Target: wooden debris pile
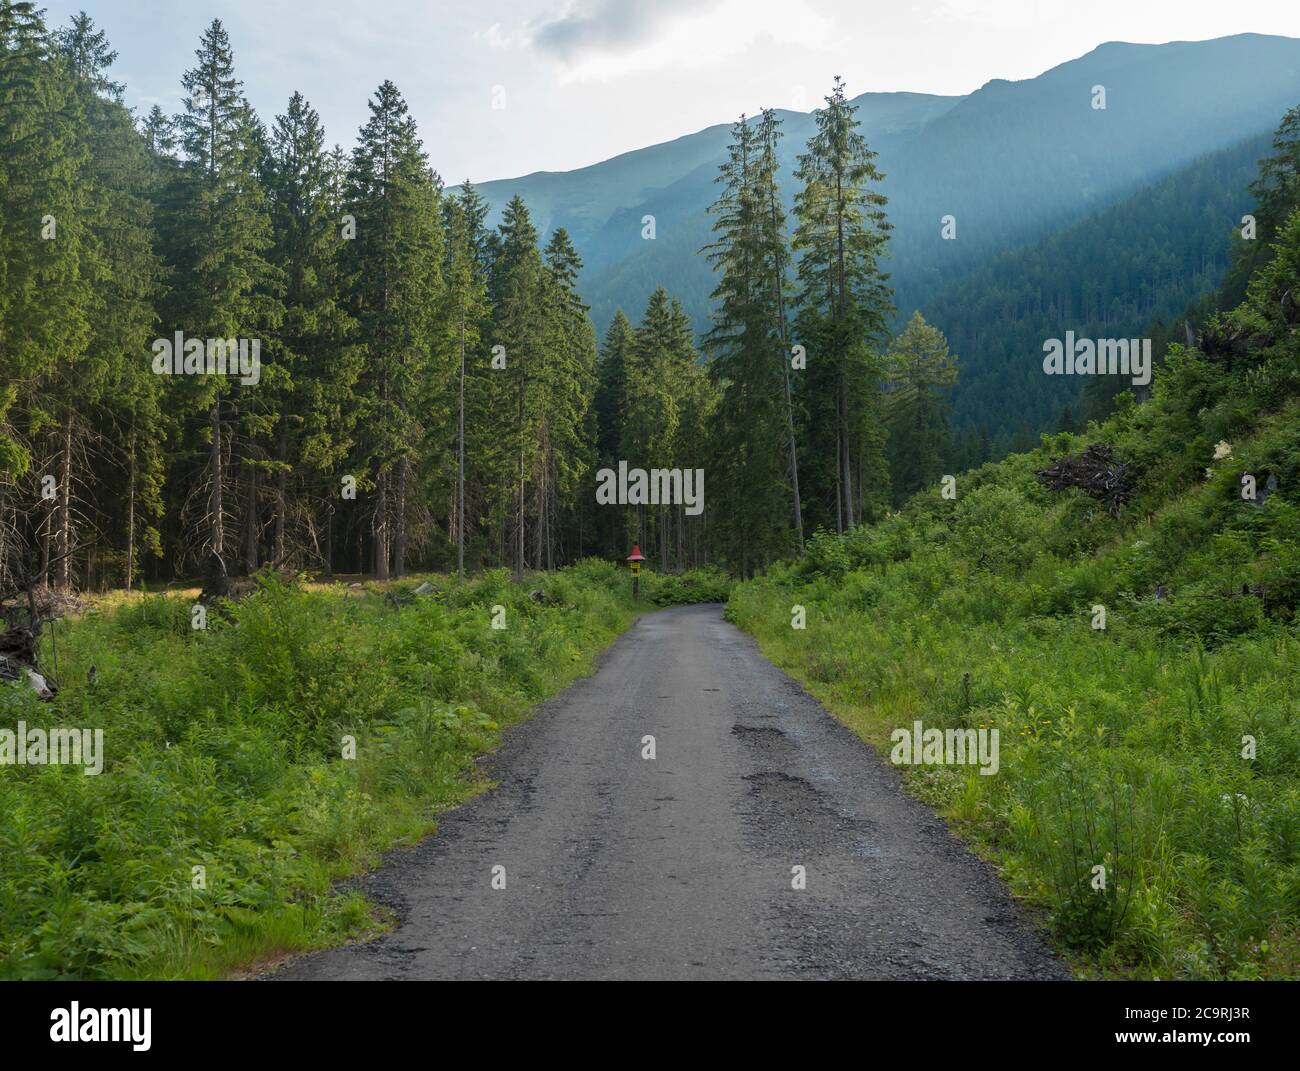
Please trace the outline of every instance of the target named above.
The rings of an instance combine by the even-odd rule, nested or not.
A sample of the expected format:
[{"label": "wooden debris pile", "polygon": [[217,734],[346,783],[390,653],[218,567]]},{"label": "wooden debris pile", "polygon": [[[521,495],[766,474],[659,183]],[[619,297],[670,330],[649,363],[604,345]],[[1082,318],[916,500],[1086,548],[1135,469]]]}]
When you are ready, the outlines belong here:
[{"label": "wooden debris pile", "polygon": [[1136,488],[1136,474],[1131,465],[1117,458],[1109,447],[1103,444],[1092,444],[1079,454],[1058,459],[1052,466],[1036,471],[1036,475],[1045,486],[1054,491],[1077,488],[1094,498],[1105,503],[1112,515],[1118,516],[1123,503],[1132,498]]},{"label": "wooden debris pile", "polygon": [[11,601],[0,600],[0,615],[5,627],[0,630],[0,683],[26,683],[44,700],[52,699],[58,690],[39,670],[37,656],[40,635],[46,622],[80,609],[80,602],[73,596],[57,592],[33,579],[24,582],[24,589]]}]

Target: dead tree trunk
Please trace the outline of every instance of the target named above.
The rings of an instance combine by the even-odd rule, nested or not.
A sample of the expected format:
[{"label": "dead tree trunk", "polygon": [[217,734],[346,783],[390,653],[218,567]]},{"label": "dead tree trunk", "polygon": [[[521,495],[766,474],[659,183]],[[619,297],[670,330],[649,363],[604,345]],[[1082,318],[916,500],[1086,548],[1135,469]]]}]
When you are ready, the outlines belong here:
[{"label": "dead tree trunk", "polygon": [[70,549],[72,544],[71,494],[72,472],[73,418],[69,411],[64,418],[61,431],[59,489],[56,535],[54,552],[58,557],[53,586],[60,591],[70,591],[72,578]]},{"label": "dead tree trunk", "polygon": [[224,574],[225,568],[224,554],[225,548],[223,481],[222,430],[219,409],[219,401],[214,401],[210,411],[211,440],[210,457],[209,534],[210,548]]}]

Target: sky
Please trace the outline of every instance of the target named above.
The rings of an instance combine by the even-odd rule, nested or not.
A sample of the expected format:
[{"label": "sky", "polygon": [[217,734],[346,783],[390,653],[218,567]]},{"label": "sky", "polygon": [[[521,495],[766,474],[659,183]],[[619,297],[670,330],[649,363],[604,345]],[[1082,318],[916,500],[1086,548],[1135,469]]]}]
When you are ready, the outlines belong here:
[{"label": "sky", "polygon": [[180,75],[191,63],[201,32],[214,17],[223,19],[248,98],[268,124],[298,89],[322,115],[330,141],[350,147],[367,115],[367,99],[385,78],[395,82],[411,106],[432,164],[449,183],[513,177],[539,170],[571,170],[771,106],[807,111],[817,107],[836,74],[844,76],[850,94],[895,90],[964,95],[994,78],[1027,79],[1109,41],[1150,43],[1205,39],[1246,32],[1300,37],[1300,2],[1291,0],[882,0],[276,0],[42,0],[50,25],[61,25],[79,9],[91,14],[119,54],[113,77],[127,84],[127,104],[145,111],[156,103],[170,113],[180,109]]}]

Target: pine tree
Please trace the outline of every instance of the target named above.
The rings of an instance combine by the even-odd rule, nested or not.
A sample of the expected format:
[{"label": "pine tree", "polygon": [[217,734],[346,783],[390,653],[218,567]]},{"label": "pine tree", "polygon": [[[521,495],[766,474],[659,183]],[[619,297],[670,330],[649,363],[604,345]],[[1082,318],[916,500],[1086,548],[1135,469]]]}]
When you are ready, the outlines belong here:
[{"label": "pine tree", "polygon": [[275,480],[271,560],[279,567],[310,546],[315,558],[332,567],[332,519],[343,467],[355,441],[357,413],[350,397],[361,368],[361,355],[352,340],[356,325],[342,304],[340,261],[344,230],[334,179],[334,166],[317,113],[297,92],[272,128],[267,180],[274,237],[273,260],[284,273],[283,316],[276,355],[284,374],[276,384],[279,394],[273,463],[268,467]]},{"label": "pine tree", "polygon": [[[596,420],[596,447],[598,467],[616,470],[620,459],[627,393],[627,370],[635,343],[635,330],[621,308],[616,311],[606,333],[597,368],[597,385],[593,404]],[[621,556],[628,551],[628,531],[622,510],[602,509],[596,516],[602,533],[598,551],[609,556]]]},{"label": "pine tree", "polygon": [[[672,337],[671,375],[677,410],[676,435],[671,451],[675,466],[683,469],[706,470],[710,430],[715,420],[718,404],[717,391],[694,346],[694,330],[678,298],[673,298],[671,305]],[[675,535],[674,562],[679,571],[687,567],[688,563],[701,564],[707,535],[705,515],[689,516],[686,504],[678,504],[675,513]]]},{"label": "pine tree", "polygon": [[[701,401],[699,381],[704,378],[692,340],[692,327],[679,302],[660,286],[651,296],[640,324],[629,337],[621,324],[613,326],[607,340],[606,362],[623,367],[606,370],[607,382],[622,380],[624,397],[616,407],[608,395],[602,400],[611,417],[618,413],[618,437],[616,450],[611,440],[605,448],[633,467],[648,469],[702,468],[701,451],[706,438],[702,424],[696,418],[702,410],[689,408]],[[685,535],[684,514],[681,502],[660,502],[656,511],[646,503],[633,504],[624,516],[628,541],[637,541],[648,555],[657,554],[663,571],[681,562]]]},{"label": "pine tree", "polygon": [[[377,91],[355,152],[327,148],[318,116],[298,93],[268,130],[247,105],[222,23],[211,23],[184,78],[185,108],[173,120],[156,107],[137,122],[122,104],[108,39],[85,14],[51,36],[31,2],[0,0],[0,516],[0,584],[36,569],[61,587],[175,576],[198,565],[216,592],[236,563],[334,567],[337,556],[384,575],[441,559],[451,545],[459,571],[471,553],[483,561],[549,569],[613,540],[589,490],[591,469],[625,434],[627,367],[637,366],[662,419],[650,428],[651,465],[694,461],[711,419],[713,396],[680,304],[660,293],[638,332],[622,319],[612,354],[598,368],[596,336],[577,285],[582,260],[564,229],[551,233],[544,252],[523,202],[511,204],[496,232],[487,229],[488,205],[469,183],[445,199],[399,93],[387,82]],[[646,521],[664,566],[702,559],[704,525],[666,504]],[[242,340],[259,345],[258,381],[243,382],[227,365]],[[181,345],[160,376],[154,369],[178,333],[200,353]],[[360,501],[338,492],[357,476]]]},{"label": "pine tree", "polygon": [[[266,258],[273,240],[266,194],[261,182],[262,136],[235,73],[231,45],[220,20],[214,20],[202,36],[195,66],[184,74],[185,105],[175,124],[183,161],[172,203],[176,214],[165,223],[172,288],[165,305],[165,325],[191,339],[255,340],[276,327],[279,275]],[[228,531],[241,501],[245,504],[246,561],[250,530],[256,530],[256,441],[270,422],[258,390],[268,397],[275,388],[273,366],[263,367],[258,385],[241,385],[236,377],[207,374],[175,377],[172,388],[176,405],[203,418],[189,428],[204,444],[206,470],[202,478],[182,479],[190,494],[181,513],[201,516],[200,554],[210,572],[227,573],[235,550]],[[241,473],[234,463],[242,452],[248,468]],[[239,476],[243,475],[245,495],[240,496]]]},{"label": "pine tree", "polygon": [[882,179],[871,151],[859,131],[855,107],[848,102],[842,80],[838,78],[824,108],[815,113],[816,129],[796,174],[803,184],[796,198],[799,295],[798,340],[807,350],[805,474],[820,500],[817,523],[828,523],[827,497],[833,491],[835,525],[841,531],[880,511],[888,495],[880,396],[881,364],[878,352],[892,308],[887,279],[877,264],[887,245],[886,199],[874,186]]},{"label": "pine tree", "polygon": [[1300,204],[1300,104],[1286,112],[1273,136],[1273,155],[1259,161],[1259,175],[1249,187],[1256,200],[1256,230],[1253,238],[1244,238],[1239,230],[1234,229],[1230,267],[1220,289],[1219,308],[1233,308],[1244,299],[1250,279],[1272,259],[1271,243],[1282,226]]},{"label": "pine tree", "polygon": [[947,416],[950,395],[957,380],[957,357],[949,354],[947,341],[942,332],[926,322],[920,312],[916,311],[904,330],[894,341],[886,358],[888,384],[885,409],[889,433],[888,452],[894,501],[896,506],[940,476],[940,467],[952,448]]},{"label": "pine tree", "polygon": [[742,117],[733,127],[729,156],[720,169],[721,194],[713,206],[715,240],[705,251],[719,275],[712,326],[704,341],[712,357],[711,369],[721,393],[713,454],[715,503],[728,521],[722,546],[724,554],[745,576],[790,549],[789,528],[782,522],[792,493],[786,479],[793,471],[785,417],[784,254],[780,215],[773,210],[776,130],[771,123],[757,130]]},{"label": "pine tree", "polygon": [[[96,208],[85,180],[90,165],[81,97],[76,93],[66,65],[47,34],[40,14],[30,3],[0,2],[0,109],[6,130],[0,146],[0,363],[0,571],[35,540],[40,546],[40,575],[48,577],[51,564],[56,567],[55,582],[66,587],[73,536],[74,452],[78,405],[77,372],[85,368],[97,298],[93,284],[101,272],[91,226]],[[42,493],[53,480],[53,503]]]},{"label": "pine tree", "polygon": [[83,84],[91,94],[121,104],[125,86],[109,78],[107,72],[119,55],[110,47],[105,33],[96,29],[93,21],[84,11],[72,16],[69,26],[56,33],[57,46],[68,66],[68,70],[74,82]]},{"label": "pine tree", "polygon": [[[153,524],[162,513],[163,436],[162,385],[144,355],[157,327],[156,301],[162,287],[161,266],[154,250],[153,161],[147,144],[136,131],[131,114],[120,104],[123,88],[106,74],[117,55],[84,12],[55,37],[80,104],[86,164],[83,175],[89,233],[81,273],[92,284],[93,298],[88,314],[92,327],[85,360],[78,365],[72,391],[77,401],[67,409],[64,428],[67,462],[84,458],[79,483],[87,492],[81,513],[122,550],[119,578],[130,588],[136,574],[140,545],[157,554],[160,534]],[[70,492],[60,509],[60,554],[72,548],[74,522]],[[72,585],[72,557],[60,560],[55,582],[64,589]]]},{"label": "pine tree", "polygon": [[587,419],[595,389],[597,346],[595,332],[577,289],[577,277],[583,265],[565,228],[555,230],[543,253],[548,340],[541,369],[544,396],[541,429],[541,451],[537,499],[537,558],[539,567],[544,557],[547,570],[553,568],[557,551],[562,555],[572,539],[576,556],[581,556],[582,529],[592,525],[594,499],[579,499],[578,491],[590,473],[595,459],[595,442]]},{"label": "pine tree", "polygon": [[438,416],[417,411],[417,403],[428,400],[434,337],[433,317],[441,299],[442,236],[439,182],[430,170],[407,105],[394,84],[386,80],[375,93],[347,178],[347,206],[356,221],[356,240],[346,243],[352,305],[366,350],[366,366],[358,389],[364,406],[358,415],[367,431],[356,463],[364,468],[374,501],[370,511],[373,571],[379,579],[404,574],[411,525],[420,519],[412,446],[422,440],[427,422]]},{"label": "pine tree", "polygon": [[452,521],[458,575],[464,575],[467,506],[466,473],[466,385],[470,363],[481,356],[480,345],[488,317],[486,275],[483,254],[482,222],[486,212],[480,210],[481,202],[467,181],[458,194],[444,201],[444,226],[446,234],[446,260],[444,270],[447,306],[444,319],[453,332],[452,344],[456,354],[457,413],[456,446],[457,466]]},{"label": "pine tree", "polygon": [[[535,472],[541,451],[538,435],[541,420],[542,380],[540,369],[546,339],[545,270],[537,244],[538,235],[524,202],[517,195],[507,204],[497,236],[489,288],[494,312],[491,339],[505,359],[505,368],[488,372],[491,394],[497,401],[498,447],[492,451],[498,463],[513,460],[513,510],[497,510],[503,534],[513,524],[513,555],[516,579],[521,581],[525,570],[526,496],[528,478]],[[513,422],[505,424],[505,414],[510,412]]]},{"label": "pine tree", "polygon": [[804,536],[798,469],[798,456],[791,377],[791,360],[787,316],[787,242],[784,211],[779,194],[777,145],[781,137],[780,122],[772,109],[764,109],[757,133],[758,161],[755,171],[755,192],[765,210],[762,224],[763,246],[769,251],[771,283],[774,294],[777,331],[780,347],[777,357],[783,369],[784,413],[789,453],[789,471],[794,522],[798,548],[802,552]]}]

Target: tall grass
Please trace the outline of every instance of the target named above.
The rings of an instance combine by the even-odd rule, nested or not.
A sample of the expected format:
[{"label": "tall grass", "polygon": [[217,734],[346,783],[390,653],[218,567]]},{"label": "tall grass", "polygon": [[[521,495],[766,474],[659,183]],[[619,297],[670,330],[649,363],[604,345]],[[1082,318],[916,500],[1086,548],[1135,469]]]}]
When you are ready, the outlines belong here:
[{"label": "tall grass", "polygon": [[[67,766],[0,766],[0,978],[212,978],[267,955],[322,946],[373,929],[377,919],[359,896],[331,891],[335,880],[375,864],[381,850],[435,831],[439,812],[482,788],[473,759],[496,744],[501,730],[590,668],[593,659],[635,616],[627,579],[613,565],[592,561],[517,586],[500,570],[467,582],[430,576],[434,592],[407,602],[389,596],[414,588],[420,577],[382,591],[291,586],[272,580],[225,613],[210,612],[205,632],[191,629],[191,600],[180,596],[133,598],[57,624],[43,651],[63,687],[55,704],[39,704],[27,688],[0,688],[0,726],[103,728],[106,764],[98,777]],[[505,608],[505,629],[491,628],[493,607]],[[355,739],[355,759],[343,758],[347,737]]]},{"label": "tall grass", "polygon": [[[997,776],[973,776],[969,767],[908,767],[907,782],[1000,867],[1016,893],[1035,906],[1085,974],[1194,978],[1293,978],[1300,974],[1300,543],[1300,405],[1252,409],[1199,363],[1173,367],[1155,400],[1082,437],[1055,436],[1041,450],[959,477],[957,501],[944,501],[936,488],[877,526],[811,539],[806,559],[735,589],[727,614],[856,731],[888,755],[890,733],[921,719],[928,728],[999,728],[1003,754]],[[1100,437],[1142,463],[1143,491],[1118,519],[1081,493],[1052,494],[1033,478],[1034,468]],[[1240,499],[1238,474],[1262,469],[1281,474],[1280,491],[1261,504]],[[1212,446],[1224,433],[1234,435],[1234,456],[1215,463]],[[1107,608],[1107,628],[1093,630],[1093,605]],[[806,606],[807,629],[792,628],[795,605]],[[1095,866],[1106,867],[1105,890],[1092,887]]]}]

